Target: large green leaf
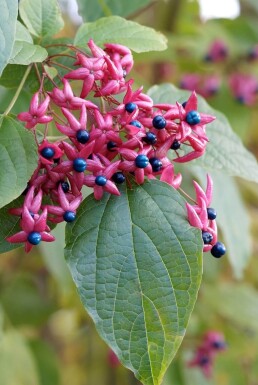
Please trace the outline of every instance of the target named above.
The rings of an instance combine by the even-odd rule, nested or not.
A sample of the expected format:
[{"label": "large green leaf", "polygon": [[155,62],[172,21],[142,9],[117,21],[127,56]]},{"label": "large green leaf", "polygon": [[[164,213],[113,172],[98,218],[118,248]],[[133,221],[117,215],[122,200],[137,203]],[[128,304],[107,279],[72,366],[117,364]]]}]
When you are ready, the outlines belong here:
[{"label": "large green leaf", "polygon": [[14,45],[10,60],[9,61],[10,64],[19,64],[26,65],[37,62],[41,62],[45,60],[48,55],[47,50],[42,47],[38,45],[34,45],[26,42],[16,41]]},{"label": "large green leaf", "polygon": [[[213,198],[211,206],[215,208],[218,214],[216,220],[222,232],[227,249],[227,255],[234,272],[235,278],[241,278],[244,270],[252,254],[250,231],[250,222],[248,213],[241,198],[238,187],[233,178],[221,173],[213,172],[211,174],[214,184]],[[200,167],[193,167],[192,169],[195,175],[202,181],[202,185],[205,186],[206,182],[206,174]]]},{"label": "large green leaf", "polygon": [[31,36],[29,31],[28,30],[22,23],[17,20],[16,28],[15,41],[26,42],[32,44],[33,44],[33,40]]},{"label": "large green leaf", "polygon": [[[200,158],[190,164],[200,165],[207,170],[219,170],[233,176],[239,176],[250,181],[258,182],[258,165],[255,158],[243,145],[240,139],[233,131],[226,117],[221,113],[211,108],[202,97],[198,96],[198,111],[216,116],[216,120],[210,124],[207,125],[207,135],[209,139],[205,154]],[[177,101],[182,102],[188,99],[190,92],[188,91],[180,90],[170,84],[165,84],[158,86],[153,86],[148,93],[153,99],[155,103],[170,103],[174,104]]]},{"label": "large green leaf", "polygon": [[37,150],[33,135],[20,124],[11,117],[7,116],[3,116],[0,121],[0,162],[1,166],[0,173],[0,208],[17,198],[23,191],[27,185],[27,183],[37,166]]},{"label": "large green leaf", "polygon": [[0,253],[4,253],[11,250],[19,247],[23,245],[22,244],[12,243],[7,242],[6,239],[8,236],[12,235],[20,230],[19,221],[20,223],[20,217],[9,214],[8,211],[11,208],[17,207],[21,207],[24,199],[23,195],[14,201],[5,206],[0,209],[0,224],[1,222],[0,231]]},{"label": "large green leaf", "polygon": [[76,222],[67,226],[67,244],[65,253],[69,267],[83,303],[93,319],[101,336],[115,352],[123,364],[134,372],[137,378],[145,385],[159,385],[183,338],[189,318],[195,302],[201,279],[202,269],[202,242],[199,229],[190,227],[186,216],[185,202],[178,192],[168,185],[159,181],[152,181],[131,189],[123,187],[120,197],[106,195],[101,201],[96,201],[92,195],[85,199],[79,210]]},{"label": "large green leaf", "polygon": [[92,38],[96,44],[101,45],[108,42],[117,43],[124,45],[136,52],[161,51],[167,48],[167,41],[165,36],[151,28],[143,26],[135,22],[129,21],[117,16],[112,16],[110,17],[104,17],[95,22],[87,23],[83,24],[79,29],[75,37],[74,45],[84,47],[86,47],[88,40]]},{"label": "large green leaf", "polygon": [[77,0],[79,13],[82,17],[84,21],[94,21],[104,16],[116,15],[125,17],[137,11],[142,8],[151,3],[152,0],[141,0],[139,3],[139,0],[132,0],[129,2],[124,0],[120,1],[114,0],[106,0],[96,1],[92,2],[92,0]]},{"label": "large green leaf", "polygon": [[40,37],[52,36],[61,30],[64,26],[64,22],[62,18],[60,9],[57,0],[20,0],[19,10],[20,16],[30,32],[34,35]]},{"label": "large green leaf", "polygon": [[5,333],[1,339],[0,350],[0,381],[1,385],[39,385],[39,382],[36,368],[33,357],[28,346],[27,347],[26,341],[22,335],[14,331],[10,331]]},{"label": "large green leaf", "polygon": [[14,42],[16,26],[16,22],[18,10],[18,4],[17,0],[2,0],[1,3],[0,31],[0,76],[9,59],[11,54]]}]

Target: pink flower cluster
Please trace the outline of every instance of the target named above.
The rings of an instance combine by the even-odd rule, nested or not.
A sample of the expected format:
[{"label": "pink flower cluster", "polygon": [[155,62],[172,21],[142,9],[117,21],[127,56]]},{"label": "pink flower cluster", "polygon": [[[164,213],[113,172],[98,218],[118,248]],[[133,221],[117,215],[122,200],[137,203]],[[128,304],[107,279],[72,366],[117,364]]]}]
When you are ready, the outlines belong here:
[{"label": "pink flower cluster", "polygon": [[[258,85],[257,77],[249,72],[245,73],[241,72],[242,68],[238,68],[239,63],[244,61],[250,64],[257,61],[258,57],[258,44],[254,45],[249,52],[242,56],[235,59],[229,56],[229,50],[225,42],[220,39],[215,39],[210,45],[204,58],[205,62],[216,63],[217,67],[218,63],[225,64],[225,81],[232,95],[236,101],[247,106],[251,106],[257,103]],[[185,73],[180,80],[180,87],[184,89],[192,91],[194,90],[199,94],[206,98],[211,97],[218,93],[222,82],[223,81],[221,67],[217,74],[213,71],[212,75],[197,73]],[[231,73],[227,73],[229,68]],[[230,59],[233,62],[229,62]]]},{"label": "pink flower cluster", "polygon": [[213,370],[214,360],[218,353],[220,353],[226,349],[226,343],[223,334],[219,332],[215,331],[208,331],[203,337],[201,344],[197,348],[194,356],[190,362],[187,363],[189,367],[199,367],[206,378],[211,378]]},{"label": "pink flower cluster", "polygon": [[[198,111],[198,100],[194,91],[185,103],[167,104],[154,104],[151,98],[143,92],[143,87],[133,91],[133,79],[125,80],[133,65],[132,54],[128,48],[117,44],[106,44],[103,50],[91,40],[87,43],[92,55],[85,54],[80,50],[76,50],[76,60],[74,64],[77,68],[70,71],[61,79],[62,87],[55,86],[51,92],[45,92],[43,81],[39,90],[32,98],[29,111],[20,113],[17,118],[26,123],[25,127],[36,133],[36,125],[45,124],[44,138],[38,146],[39,161],[38,166],[29,182],[23,206],[18,209],[11,209],[13,215],[21,215],[20,232],[8,238],[8,242],[25,242],[26,252],[41,241],[50,241],[54,239],[45,220],[55,223],[63,221],[72,222],[76,217],[76,211],[82,200],[82,187],[87,186],[93,189],[94,197],[99,200],[105,192],[116,195],[121,195],[117,186],[125,181],[135,180],[136,184],[143,184],[145,179],[159,179],[178,189],[182,180],[181,174],[175,174],[174,163],[184,163],[203,155],[208,141],[206,134],[206,125],[216,118]],[[204,197],[199,191],[197,206],[192,209],[188,209],[190,222],[195,226],[198,220],[202,224],[200,228],[211,231],[216,240],[214,223],[208,224],[204,212],[210,201],[210,197]],[[57,129],[64,137],[53,142],[47,136],[49,124],[55,124]],[[81,85],[79,96],[75,95],[70,82],[74,80]],[[48,202],[42,200],[43,195],[48,198]]]}]

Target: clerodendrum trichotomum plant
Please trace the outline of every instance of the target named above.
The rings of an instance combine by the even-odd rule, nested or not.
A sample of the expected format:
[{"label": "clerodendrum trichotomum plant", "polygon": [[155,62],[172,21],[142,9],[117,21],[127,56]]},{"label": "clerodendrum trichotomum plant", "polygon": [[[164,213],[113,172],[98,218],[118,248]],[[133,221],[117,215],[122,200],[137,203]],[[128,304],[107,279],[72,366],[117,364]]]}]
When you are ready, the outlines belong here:
[{"label": "clerodendrum trichotomum plant", "polygon": [[[253,168],[254,160],[230,129],[221,114],[213,112],[195,92],[180,91],[167,84],[153,87],[148,93],[143,93],[143,87],[136,86],[132,76],[133,58],[130,48],[138,52],[161,48],[165,45],[163,36],[150,29],[117,17],[103,18],[96,22],[82,25],[73,42],[51,38],[62,26],[62,20],[55,0],[20,0],[20,21],[16,22],[17,2],[5,0],[3,6],[10,12],[11,23],[4,27],[5,36],[13,48],[6,52],[2,84],[7,86],[15,77],[19,78],[13,99],[1,117],[0,141],[4,151],[0,190],[1,194],[2,217],[5,221],[1,242],[1,252],[23,244],[27,253],[40,243],[56,241],[50,230],[61,221],[67,222],[65,256],[82,302],[94,321],[99,333],[126,367],[132,370],[143,385],[159,385],[184,336],[187,324],[197,296],[202,274],[202,251],[209,252],[217,259],[226,253],[225,245],[217,239],[216,212],[212,204],[213,184],[211,175],[207,174],[205,188],[193,180],[195,194],[191,197],[181,186],[185,172],[189,172],[183,165],[200,158],[203,168],[218,169],[224,167],[230,174],[237,174],[233,167],[242,155]],[[9,114],[26,84],[32,90],[30,104],[15,116]],[[41,9],[41,25],[35,17],[35,7]],[[238,173],[248,178],[248,173],[239,166]],[[147,34],[151,42],[149,46],[144,39]],[[209,335],[203,344],[211,344]],[[120,27],[125,33],[120,39]],[[227,144],[220,143],[223,135]]]}]

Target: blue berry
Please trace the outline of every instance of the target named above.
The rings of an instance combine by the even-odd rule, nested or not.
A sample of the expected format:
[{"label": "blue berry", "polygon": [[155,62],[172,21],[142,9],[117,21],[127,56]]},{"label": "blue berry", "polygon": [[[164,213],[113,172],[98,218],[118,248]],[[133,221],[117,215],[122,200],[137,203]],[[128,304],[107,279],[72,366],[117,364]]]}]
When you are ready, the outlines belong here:
[{"label": "blue berry", "polygon": [[162,129],[166,127],[166,122],[165,118],[161,115],[158,115],[153,118],[152,123],[153,127],[157,129]]},{"label": "blue berry", "polygon": [[148,166],[149,162],[149,160],[147,156],[145,155],[142,154],[138,155],[135,159],[135,163],[136,167],[141,168],[146,168]]},{"label": "blue berry", "polygon": [[139,128],[143,127],[142,126],[140,122],[136,120],[134,120],[129,123],[129,124]]},{"label": "blue berry", "polygon": [[112,179],[115,183],[120,184],[121,184],[125,181],[125,177],[123,173],[121,172],[117,172],[113,174]]},{"label": "blue berry", "polygon": [[185,108],[187,103],[187,101],[186,101],[182,103],[182,107]]},{"label": "blue berry", "polygon": [[107,144],[107,149],[110,151],[114,151],[114,150],[117,146],[117,144],[115,142],[111,141],[110,140]]},{"label": "blue berry", "polygon": [[208,356],[205,356],[201,357],[199,362],[200,366],[206,366],[210,361],[209,357]]},{"label": "blue berry", "polygon": [[202,237],[204,244],[210,244],[212,242],[213,238],[212,234],[206,231],[203,231],[202,233]]},{"label": "blue berry", "polygon": [[224,244],[220,242],[218,242],[212,247],[211,252],[211,253],[215,258],[219,258],[221,257],[226,253],[226,249]]},{"label": "blue berry", "polygon": [[157,142],[157,138],[155,134],[151,132],[147,132],[145,137],[143,139],[146,143],[151,144],[155,144]]},{"label": "blue berry", "polygon": [[97,176],[95,179],[95,183],[99,186],[105,186],[107,182],[107,178],[105,176],[101,175]]},{"label": "blue berry", "polygon": [[87,143],[90,137],[90,135],[88,131],[86,130],[81,129],[79,130],[78,130],[76,134],[76,139],[77,137],[78,142],[83,144]]},{"label": "blue berry", "polygon": [[64,193],[67,193],[69,191],[70,187],[68,182],[64,181],[62,183],[61,181],[61,186]]},{"label": "blue berry", "polygon": [[152,169],[155,173],[156,172],[160,171],[162,167],[162,163],[161,160],[155,157],[153,157],[149,159],[150,165],[151,163]]},{"label": "blue berry", "polygon": [[136,108],[137,107],[135,103],[130,102],[130,103],[125,104],[125,109],[128,113],[132,113]]},{"label": "blue berry", "polygon": [[30,232],[27,238],[27,240],[30,244],[34,245],[38,245],[40,243],[41,239],[41,234],[38,232],[32,231],[34,232]]},{"label": "blue berry", "polygon": [[64,221],[68,222],[72,222],[74,221],[76,217],[76,213],[72,211],[65,211],[65,214],[64,212],[63,217]]},{"label": "blue berry", "polygon": [[215,341],[212,343],[212,347],[215,349],[219,349],[217,350],[224,349],[226,347],[226,343],[223,341]]},{"label": "blue berry", "polygon": [[214,208],[207,208],[208,219],[211,220],[217,219],[216,218],[217,214]]},{"label": "blue berry", "polygon": [[78,172],[84,172],[86,170],[87,166],[87,165],[86,161],[82,158],[76,158],[75,160],[74,158],[73,165],[73,169]]},{"label": "blue berry", "polygon": [[201,119],[200,115],[198,111],[192,110],[193,111],[189,111],[186,116],[186,122],[191,125],[195,125],[200,123]]},{"label": "blue berry", "polygon": [[42,149],[40,153],[41,153],[41,154],[44,158],[49,159],[53,158],[54,154],[55,154],[55,150],[51,147],[46,147]]},{"label": "blue berry", "polygon": [[177,140],[174,140],[170,148],[174,150],[178,150],[180,148],[181,144],[181,142]]}]

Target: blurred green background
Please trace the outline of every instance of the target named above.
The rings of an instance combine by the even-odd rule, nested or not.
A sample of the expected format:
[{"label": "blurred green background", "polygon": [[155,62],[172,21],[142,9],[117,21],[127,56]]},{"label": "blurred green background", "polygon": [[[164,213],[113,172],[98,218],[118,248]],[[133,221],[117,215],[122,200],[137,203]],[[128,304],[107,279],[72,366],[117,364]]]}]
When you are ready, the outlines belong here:
[{"label": "blurred green background", "polygon": [[[130,372],[110,360],[110,352],[97,334],[94,326],[80,302],[63,257],[64,237],[64,226],[60,225],[52,232],[58,240],[52,244],[45,244],[26,255],[19,249],[0,255],[0,385],[130,385],[139,384]],[[250,60],[250,51],[258,42],[258,0],[241,0],[241,13],[236,19],[212,19],[205,21],[201,19],[199,3],[194,0],[159,0],[139,2],[138,8],[126,17],[161,31],[168,37],[168,51],[135,55],[135,68],[131,76],[135,78],[136,85],[144,85],[146,91],[151,85],[169,82],[179,86],[185,73],[194,73],[203,76],[217,75],[221,82],[217,92],[208,99],[210,105],[224,113],[247,147],[257,156],[258,152],[258,116],[257,99],[250,106],[238,102],[228,87],[228,80],[233,73],[239,73],[258,76],[258,60]],[[227,257],[216,261],[210,254],[204,255],[204,266],[203,281],[196,306],[191,318],[185,339],[164,380],[164,385],[258,385],[258,379],[258,223],[258,194],[256,185],[237,180],[241,195],[242,209],[251,219],[250,231],[252,244],[248,263],[241,280],[236,279]],[[216,359],[213,379],[207,380],[198,369],[188,369],[187,363],[206,330],[217,330],[224,333],[229,348]],[[211,62],[204,59],[214,39],[221,39],[228,47],[228,56],[222,62]],[[70,14],[65,13],[66,27],[61,36],[73,36],[77,28]],[[0,87],[1,111],[7,106],[15,90]],[[13,111],[18,112],[25,110],[31,96],[25,91]],[[230,217],[235,204],[226,200],[224,204],[226,215]],[[227,176],[220,184],[220,191],[227,186]],[[64,13],[68,8],[68,2],[63,2]],[[237,239],[238,243],[246,243],[248,239]],[[241,228],[241,216],[237,225]],[[83,16],[87,19],[85,8]]]}]

